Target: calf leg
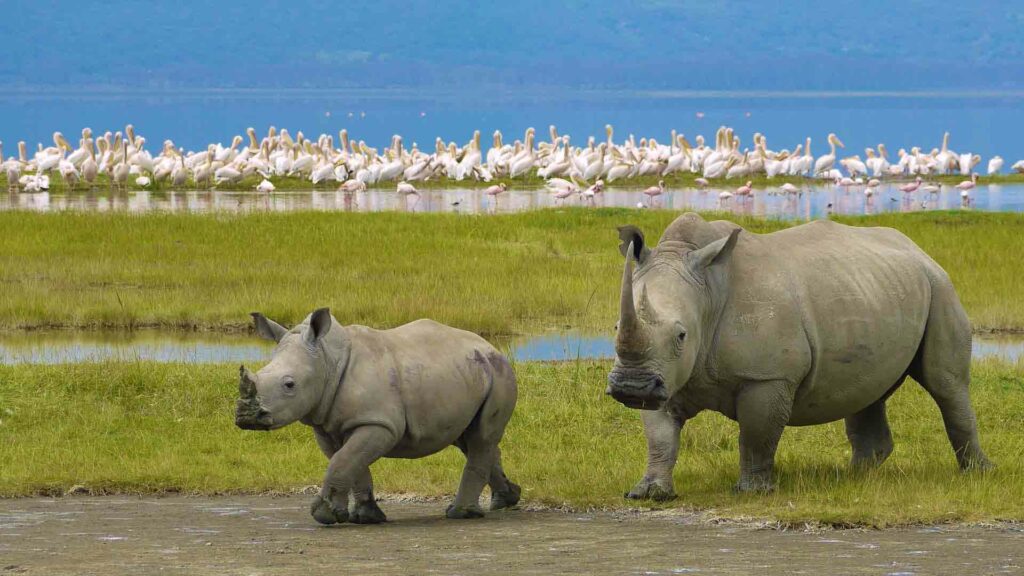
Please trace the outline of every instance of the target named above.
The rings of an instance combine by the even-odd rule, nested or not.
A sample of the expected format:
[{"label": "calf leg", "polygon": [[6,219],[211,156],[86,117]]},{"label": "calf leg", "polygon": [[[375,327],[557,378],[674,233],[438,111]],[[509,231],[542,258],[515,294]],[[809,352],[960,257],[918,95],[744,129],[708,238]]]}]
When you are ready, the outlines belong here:
[{"label": "calf leg", "polygon": [[792,396],[786,383],[778,382],[751,383],[740,390],[736,399],[736,409],[740,432],[739,448],[740,454],[740,477],[735,489],[740,492],[759,491],[770,491],[774,488],[772,476],[775,455],[779,441],[792,412]]},{"label": "calf leg", "polygon": [[859,412],[850,416],[845,419],[847,436],[851,444],[853,453],[851,464],[854,468],[863,467],[873,467],[882,464],[889,456],[893,449],[893,442],[886,415],[885,397]]},{"label": "calf leg", "polygon": [[681,429],[685,420],[664,410],[642,410],[641,417],[647,442],[648,455],[646,471],[641,479],[624,497],[631,499],[650,499],[658,501],[667,501],[676,498],[673,483],[673,472],[678,454]]},{"label": "calf leg", "polygon": [[311,513],[316,520],[323,524],[331,524],[348,521],[348,495],[357,484],[365,472],[368,476],[368,466],[390,451],[398,439],[384,426],[366,425],[353,430],[340,448],[331,457],[320,494],[315,499],[311,506]]},{"label": "calf leg", "polygon": [[[500,458],[500,448],[496,448],[497,453],[488,480],[488,484],[491,490],[491,501],[490,510],[512,507],[519,502],[521,495],[521,488],[507,478],[503,470]],[[467,446],[465,438],[461,437],[454,444],[467,456]]]},{"label": "calf leg", "polygon": [[490,510],[496,510],[514,506],[519,502],[521,495],[521,487],[507,479],[502,467],[500,448],[495,447],[495,455],[488,482],[491,490],[491,497]]},{"label": "calf leg", "polygon": [[372,477],[369,468],[365,468],[358,476],[352,490],[353,502],[349,514],[349,521],[358,524],[378,524],[386,521],[386,516],[376,503],[373,493]]},{"label": "calf leg", "polygon": [[516,392],[515,385],[496,381],[469,428],[465,432],[457,445],[465,452],[467,460],[458,491],[453,504],[448,507],[445,515],[449,518],[475,518],[484,516],[479,504],[479,497],[485,484],[490,483],[492,490],[492,505],[507,506],[518,502],[520,492],[519,487],[508,481],[501,467],[499,444],[514,407]]}]

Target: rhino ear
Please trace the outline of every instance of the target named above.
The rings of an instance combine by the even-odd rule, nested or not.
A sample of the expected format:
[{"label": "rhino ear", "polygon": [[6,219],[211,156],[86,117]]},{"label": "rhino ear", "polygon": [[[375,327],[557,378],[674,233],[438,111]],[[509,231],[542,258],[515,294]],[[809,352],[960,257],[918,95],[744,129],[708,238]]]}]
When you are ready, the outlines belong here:
[{"label": "rhino ear", "polygon": [[639,264],[643,264],[650,253],[650,249],[646,247],[643,232],[635,226],[631,225],[625,225],[617,228],[621,242],[619,246],[619,251],[625,258],[630,245],[632,244],[633,248],[633,256]]},{"label": "rhino ear", "polygon": [[285,328],[273,321],[267,318],[257,311],[250,314],[253,318],[256,331],[263,338],[277,342],[279,342],[287,332]]},{"label": "rhino ear", "polygon": [[737,242],[741,229],[737,228],[732,231],[728,237],[717,240],[700,249],[694,251],[689,254],[688,258],[694,267],[698,269],[703,269],[726,260],[733,250]]},{"label": "rhino ear", "polygon": [[310,344],[314,344],[331,330],[332,320],[329,308],[320,308],[313,312],[310,317],[309,326],[305,332],[306,341]]}]

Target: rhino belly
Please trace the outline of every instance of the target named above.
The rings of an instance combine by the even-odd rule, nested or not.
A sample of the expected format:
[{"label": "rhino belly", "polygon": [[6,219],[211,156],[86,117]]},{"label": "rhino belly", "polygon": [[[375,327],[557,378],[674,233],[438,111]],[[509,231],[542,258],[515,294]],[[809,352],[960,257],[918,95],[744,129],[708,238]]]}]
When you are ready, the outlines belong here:
[{"label": "rhino belly", "polygon": [[903,266],[898,274],[889,266],[864,267],[856,269],[856,276],[849,278],[845,286],[829,290],[827,298],[820,294],[815,301],[819,303],[809,335],[814,360],[812,369],[798,391],[791,420],[794,425],[824,423],[844,418],[862,410],[882,397],[905,375],[919,348],[927,322],[930,304],[930,286],[924,275],[913,273],[913,266]]}]

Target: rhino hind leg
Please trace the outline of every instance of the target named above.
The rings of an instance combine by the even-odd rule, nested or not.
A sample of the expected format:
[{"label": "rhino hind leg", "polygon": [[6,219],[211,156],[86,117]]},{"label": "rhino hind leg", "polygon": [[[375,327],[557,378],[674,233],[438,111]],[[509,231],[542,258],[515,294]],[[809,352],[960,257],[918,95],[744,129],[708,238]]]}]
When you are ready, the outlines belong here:
[{"label": "rhino hind leg", "polygon": [[863,410],[846,418],[846,433],[852,448],[851,466],[855,468],[867,468],[879,466],[889,457],[893,450],[893,441],[887,418],[885,402],[887,398],[882,398]]},{"label": "rhino hind leg", "polygon": [[978,435],[976,416],[970,400],[969,387],[970,380],[971,334],[970,324],[951,285],[941,285],[934,288],[929,318],[919,351],[909,374],[924,387],[939,407],[947,434],[961,470],[978,469],[990,469],[992,465],[981,448]]},{"label": "rhino hind leg", "polygon": [[624,495],[626,499],[648,499],[656,501],[669,501],[676,498],[673,482],[673,473],[679,451],[680,434],[684,420],[664,410],[645,410],[641,412],[648,451],[648,456],[645,474],[629,492]]},{"label": "rhino hind leg", "polygon": [[738,492],[768,492],[774,489],[773,476],[774,460],[779,441],[791,414],[793,399],[790,386],[783,382],[756,382],[748,385],[741,389],[736,398],[737,419],[740,427],[739,449],[740,455],[740,477],[734,489]]},{"label": "rhino hind leg", "polygon": [[518,486],[508,481],[501,467],[499,444],[515,404],[515,387],[496,384],[492,388],[473,421],[455,444],[466,456],[466,463],[455,499],[446,511],[446,517],[455,519],[483,517],[483,511],[478,504],[484,485],[490,484],[492,491],[492,506],[507,507],[517,503],[521,492]]}]

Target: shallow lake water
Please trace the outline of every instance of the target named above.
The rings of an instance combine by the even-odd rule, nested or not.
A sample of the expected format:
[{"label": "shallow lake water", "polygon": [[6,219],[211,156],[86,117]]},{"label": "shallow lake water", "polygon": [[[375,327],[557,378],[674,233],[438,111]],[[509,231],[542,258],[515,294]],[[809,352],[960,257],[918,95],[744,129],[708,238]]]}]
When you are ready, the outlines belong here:
[{"label": "shallow lake water", "polygon": [[[269,359],[274,344],[252,336],[201,333],[165,332],[152,330],[97,332],[56,331],[8,332],[0,335],[0,364],[49,364],[104,361],[146,361],[200,363],[233,362],[259,362]],[[495,344],[518,361],[559,361],[614,357],[614,346],[610,334],[553,333],[495,339]],[[973,345],[974,358],[998,358],[1015,362],[1024,358],[1024,334],[1008,335],[975,335]]]},{"label": "shallow lake water", "polygon": [[613,185],[592,199],[576,197],[560,200],[543,190],[511,190],[494,198],[477,189],[462,188],[422,190],[419,196],[404,196],[389,190],[372,190],[360,193],[328,191],[292,191],[269,194],[229,191],[136,191],[115,193],[105,190],[86,192],[65,192],[54,190],[48,192],[0,194],[0,210],[58,211],[62,210],[190,213],[318,210],[323,211],[374,212],[380,211],[478,213],[506,213],[564,206],[610,207],[648,207],[678,210],[722,210],[736,214],[794,219],[810,219],[835,214],[856,215],[943,209],[968,209],[994,211],[1024,212],[1024,184],[983,184],[970,192],[970,204],[964,205],[958,188],[943,185],[937,193],[918,192],[909,196],[898,190],[899,184],[882,184],[872,198],[865,197],[863,186],[843,187],[808,181],[797,195],[786,195],[777,188],[755,189],[750,197],[720,198],[720,193],[735,188],[673,188],[650,201],[637,186]]}]

